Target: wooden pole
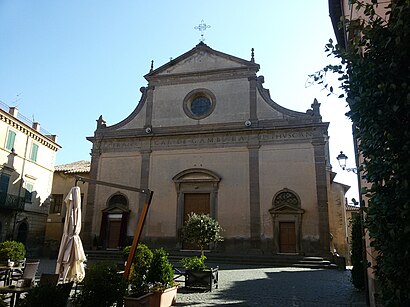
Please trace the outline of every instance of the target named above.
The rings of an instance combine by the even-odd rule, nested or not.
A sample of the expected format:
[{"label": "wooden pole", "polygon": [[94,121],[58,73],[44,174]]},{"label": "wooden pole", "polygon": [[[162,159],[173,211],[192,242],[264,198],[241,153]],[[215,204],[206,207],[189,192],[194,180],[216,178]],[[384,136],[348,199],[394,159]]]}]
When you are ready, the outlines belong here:
[{"label": "wooden pole", "polygon": [[121,185],[113,183],[106,182],[93,179],[81,177],[82,176],[75,176],[76,180],[75,183],[76,187],[78,181],[87,182],[95,184],[118,188],[137,192],[145,194],[145,198],[144,205],[141,211],[131,247],[124,273],[123,277],[127,280],[129,275],[130,269],[135,253],[142,231],[148,211],[153,195],[153,191],[147,189],[143,189]]},{"label": "wooden pole", "polygon": [[125,280],[127,280],[129,276],[130,269],[135,253],[142,231],[148,211],[151,201],[152,200],[153,192],[151,191],[149,195],[147,195],[140,215],[135,233],[129,255],[127,261],[123,276]]}]

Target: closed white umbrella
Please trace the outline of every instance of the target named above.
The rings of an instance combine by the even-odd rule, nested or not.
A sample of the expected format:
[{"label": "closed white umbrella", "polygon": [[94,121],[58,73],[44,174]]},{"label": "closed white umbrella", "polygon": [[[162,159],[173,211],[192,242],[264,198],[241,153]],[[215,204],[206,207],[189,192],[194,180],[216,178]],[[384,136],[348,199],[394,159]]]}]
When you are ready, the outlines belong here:
[{"label": "closed white umbrella", "polygon": [[73,187],[65,199],[66,207],[66,215],[63,233],[56,265],[56,273],[60,274],[64,282],[69,281],[74,281],[78,282],[82,281],[85,275],[85,271],[84,262],[86,258],[81,240],[79,236],[81,229],[81,196],[79,187]]}]

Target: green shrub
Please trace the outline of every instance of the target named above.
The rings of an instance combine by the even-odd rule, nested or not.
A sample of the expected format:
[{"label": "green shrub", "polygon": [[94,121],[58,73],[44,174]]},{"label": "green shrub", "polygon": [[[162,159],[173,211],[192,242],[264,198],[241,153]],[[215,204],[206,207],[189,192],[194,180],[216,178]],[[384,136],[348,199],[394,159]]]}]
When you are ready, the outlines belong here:
[{"label": "green shrub", "polygon": [[207,269],[207,267],[204,262],[206,260],[206,256],[200,255],[202,256],[198,256],[183,258],[181,259],[181,263],[184,268],[187,269],[194,271],[203,271]]},{"label": "green shrub", "polygon": [[172,287],[174,284],[173,277],[174,279],[174,272],[173,268],[168,259],[168,253],[162,248],[158,248],[153,253],[153,257],[149,271],[147,277],[147,282],[159,286],[163,289],[164,288]]},{"label": "green shrub", "polygon": [[63,291],[60,287],[54,286],[41,286],[41,285],[33,288],[29,291],[23,299],[18,301],[18,307],[42,307],[46,305],[48,307],[59,307],[66,306],[68,298],[67,295],[64,295]]},{"label": "green shrub", "polygon": [[89,267],[87,271],[84,279],[80,284],[82,285],[82,289],[79,295],[72,300],[74,306],[85,307],[92,307],[96,306],[103,307],[113,306],[116,302],[118,306],[122,306],[123,297],[126,293],[126,283],[123,279],[123,275],[118,273],[117,266],[115,263],[107,262],[97,262]]},{"label": "green shrub", "polygon": [[25,258],[26,252],[24,244],[20,242],[14,241],[5,241],[1,243],[0,244],[0,261],[6,261],[9,259],[15,261],[22,260]]},{"label": "green shrub", "polygon": [[[131,286],[131,290],[130,295],[136,297],[143,295],[147,290],[146,284],[147,282],[147,277],[153,258],[153,253],[145,244],[139,243],[135,253],[133,262],[130,269],[129,281]],[[127,249],[129,254],[130,248],[126,247],[124,250],[124,255],[126,252]]]}]

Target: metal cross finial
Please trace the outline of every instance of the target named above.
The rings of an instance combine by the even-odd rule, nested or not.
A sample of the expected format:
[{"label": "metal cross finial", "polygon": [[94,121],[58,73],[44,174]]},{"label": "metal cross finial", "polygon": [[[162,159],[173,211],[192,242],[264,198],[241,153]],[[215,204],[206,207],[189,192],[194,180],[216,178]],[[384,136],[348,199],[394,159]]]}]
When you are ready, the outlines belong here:
[{"label": "metal cross finial", "polygon": [[206,29],[212,27],[209,25],[205,24],[204,20],[201,20],[201,23],[197,26],[194,27],[194,29],[199,30],[201,32],[201,36],[200,41],[201,42],[205,41],[204,37],[204,33],[203,33]]}]

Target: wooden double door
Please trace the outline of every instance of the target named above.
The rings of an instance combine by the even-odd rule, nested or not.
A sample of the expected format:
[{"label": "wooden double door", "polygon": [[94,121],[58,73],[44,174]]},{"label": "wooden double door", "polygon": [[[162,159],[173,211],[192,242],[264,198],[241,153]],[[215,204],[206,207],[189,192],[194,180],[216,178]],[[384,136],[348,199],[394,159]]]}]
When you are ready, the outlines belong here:
[{"label": "wooden double door", "polygon": [[279,225],[279,243],[280,253],[296,253],[296,239],[295,222],[280,222]]},{"label": "wooden double door", "polygon": [[[184,193],[184,217],[183,219],[184,225],[187,220],[190,213],[197,213],[210,214],[210,193]],[[201,249],[194,244],[192,244],[187,242],[183,242],[183,249],[187,249],[194,250]]]}]

